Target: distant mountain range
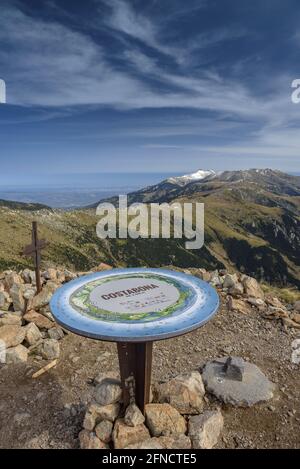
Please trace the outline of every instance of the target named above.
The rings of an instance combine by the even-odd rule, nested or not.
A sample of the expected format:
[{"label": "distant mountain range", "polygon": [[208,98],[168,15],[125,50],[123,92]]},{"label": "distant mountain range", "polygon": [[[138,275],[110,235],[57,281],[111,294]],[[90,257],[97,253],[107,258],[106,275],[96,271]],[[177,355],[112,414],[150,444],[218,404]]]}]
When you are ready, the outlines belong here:
[{"label": "distant mountain range", "polygon": [[51,210],[52,209],[48,206],[43,204],[35,203],[25,203],[21,202],[4,200],[0,199],[0,207],[10,208],[13,209],[17,210],[34,211],[38,211],[43,209],[47,209]]},{"label": "distant mountain range", "polygon": [[[129,194],[127,203],[141,202],[145,203],[158,202],[205,202],[205,246],[198,254],[205,264],[233,267],[264,280],[281,283],[292,283],[300,286],[300,177],[269,169],[251,169],[246,170],[218,172],[200,170],[192,174],[167,179],[158,184]],[[112,197],[109,201],[117,205],[119,199]]]},{"label": "distant mountain range", "polygon": [[[160,202],[170,201],[178,197],[189,197],[197,194],[201,194],[205,196],[214,192],[218,193],[226,189],[232,191],[237,195],[243,197],[243,192],[252,193],[256,201],[260,193],[267,197],[267,193],[275,195],[300,196],[300,177],[269,169],[251,169],[249,170],[242,170],[217,172],[210,170],[199,170],[194,173],[182,176],[169,178],[159,183],[128,194],[128,198],[130,202]],[[116,202],[118,198],[114,197],[107,200]],[[98,205],[94,204],[95,208]]]},{"label": "distant mountain range", "polygon": [[[23,267],[29,265],[30,261],[22,259],[18,255],[21,245],[27,242],[30,235],[30,220],[37,217],[42,235],[50,240],[50,246],[44,256],[45,261],[73,267],[77,270],[86,270],[102,261],[125,266],[155,266],[173,264],[182,267],[226,268],[243,272],[256,277],[260,280],[281,285],[294,285],[300,287],[300,177],[269,169],[252,169],[246,170],[217,172],[206,170],[201,170],[189,175],[168,178],[159,183],[128,194],[128,203],[139,202],[205,202],[205,246],[199,250],[186,250],[184,240],[136,239],[98,240],[95,230],[98,219],[95,215],[96,204],[87,208],[69,212],[53,210],[43,207],[10,203],[4,201],[0,203],[1,226],[0,231],[0,268],[19,265]],[[118,197],[105,199],[117,205]]]}]

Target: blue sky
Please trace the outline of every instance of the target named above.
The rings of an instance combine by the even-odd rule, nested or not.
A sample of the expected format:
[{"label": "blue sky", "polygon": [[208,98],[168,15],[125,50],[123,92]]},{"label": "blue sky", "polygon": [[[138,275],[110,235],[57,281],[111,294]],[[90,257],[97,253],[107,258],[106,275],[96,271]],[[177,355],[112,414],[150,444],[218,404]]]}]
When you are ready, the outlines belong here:
[{"label": "blue sky", "polygon": [[0,78],[5,80],[7,88],[7,105],[0,104],[0,183],[27,183],[36,172],[41,178],[54,177],[56,173],[145,172],[187,173],[199,168],[232,169],[255,167],[268,167],[299,172],[300,134],[300,106],[291,102],[291,82],[300,76],[300,5],[298,0],[254,0],[250,2],[235,0],[92,0],[79,1],[57,0],[1,0],[0,59]]}]

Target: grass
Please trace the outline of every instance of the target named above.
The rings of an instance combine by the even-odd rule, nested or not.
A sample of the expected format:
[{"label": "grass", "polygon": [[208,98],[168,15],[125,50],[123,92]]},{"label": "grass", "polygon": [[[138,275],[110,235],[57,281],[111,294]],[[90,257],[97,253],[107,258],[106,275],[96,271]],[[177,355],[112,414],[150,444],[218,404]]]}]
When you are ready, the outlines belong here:
[{"label": "grass", "polygon": [[271,295],[275,297],[277,297],[285,302],[290,304],[294,304],[296,301],[300,300],[300,292],[298,289],[294,288],[282,288],[276,287],[266,284],[262,284],[262,288],[265,293]]},{"label": "grass", "polygon": [[[15,267],[19,268],[32,267],[31,259],[23,258],[19,254],[23,247],[31,242],[31,223],[34,219],[38,220],[40,237],[49,240],[50,246],[42,253],[43,267],[62,265],[73,270],[88,270],[103,262],[114,265],[129,266],[150,266],[154,267],[171,264],[181,267],[203,267],[210,271],[216,268],[235,268],[241,258],[246,273],[252,275],[253,271],[249,270],[250,261],[255,261],[255,267],[264,262],[274,278],[277,273],[270,265],[283,272],[285,265],[289,273],[288,281],[295,284],[300,282],[300,273],[296,258],[288,251],[284,251],[285,245],[276,244],[269,236],[275,226],[287,231],[294,228],[293,222],[300,218],[294,214],[290,226],[286,226],[286,221],[283,217],[287,212],[281,207],[272,207],[253,202],[253,192],[250,200],[237,197],[236,193],[219,187],[214,190],[178,198],[177,202],[205,202],[205,246],[200,250],[186,250],[184,240],[117,239],[113,240],[100,240],[96,234],[96,226],[99,219],[93,210],[82,210],[66,212],[55,210],[44,210],[32,211],[32,207],[22,211],[14,204],[0,208],[0,270]],[[292,298],[297,295],[293,290],[283,289],[280,294]],[[286,196],[280,200],[288,199],[296,208],[300,198]],[[278,196],[267,193],[268,199],[272,198],[277,200]],[[239,260],[233,257],[239,247]],[[245,246],[244,251],[239,246]]]}]

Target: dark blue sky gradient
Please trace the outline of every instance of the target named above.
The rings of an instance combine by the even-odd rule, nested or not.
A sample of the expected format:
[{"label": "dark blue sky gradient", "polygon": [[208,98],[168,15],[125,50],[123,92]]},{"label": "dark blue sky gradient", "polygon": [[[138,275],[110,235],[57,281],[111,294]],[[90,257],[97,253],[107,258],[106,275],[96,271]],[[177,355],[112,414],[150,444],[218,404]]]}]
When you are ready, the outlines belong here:
[{"label": "dark blue sky gradient", "polygon": [[2,0],[0,7],[0,77],[5,80],[7,88],[7,105],[0,104],[0,184],[31,184],[35,173],[40,181],[55,180],[55,174],[121,172],[188,173],[200,168],[221,170],[255,167],[270,167],[290,171],[300,171],[300,106],[291,102],[291,82],[300,76],[300,4],[298,0],[255,0],[250,2],[235,0],[148,0],[87,0],[83,1],[55,0]]}]

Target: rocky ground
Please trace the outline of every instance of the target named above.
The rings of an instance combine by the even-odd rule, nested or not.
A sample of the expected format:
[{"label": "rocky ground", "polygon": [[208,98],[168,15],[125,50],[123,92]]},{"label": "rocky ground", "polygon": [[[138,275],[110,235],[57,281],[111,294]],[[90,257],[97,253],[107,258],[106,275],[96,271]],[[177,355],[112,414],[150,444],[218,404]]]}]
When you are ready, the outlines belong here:
[{"label": "rocky ground", "polygon": [[[103,378],[118,371],[116,345],[108,343],[95,341],[64,332],[53,322],[48,305],[53,291],[63,282],[70,280],[75,274],[48,269],[43,275],[44,285],[42,293],[34,297],[34,275],[29,270],[18,274],[14,272],[4,272],[0,277],[0,339],[7,347],[6,362],[0,365],[0,448],[76,448],[80,445],[78,435],[82,430],[86,412],[94,398]],[[225,272],[210,273],[200,269],[190,269],[191,273],[211,282],[218,290],[222,304],[217,316],[202,328],[187,335],[154,344],[153,369],[154,389],[161,380],[168,380],[182,373],[195,371],[198,378],[206,363],[219,357],[239,357],[258,366],[275,387],[273,398],[246,408],[222,402],[209,391],[207,385],[204,396],[200,392],[202,420],[212,416],[220,427],[220,434],[213,445],[218,448],[300,448],[300,404],[299,351],[297,338],[300,338],[300,304],[284,304],[276,298],[265,295],[255,280],[245,276],[230,275]],[[33,374],[49,363],[52,368],[35,378]],[[81,433],[81,446],[87,446],[87,433]],[[97,432],[101,434],[110,430],[103,425]],[[206,414],[211,409],[215,414]]]}]

